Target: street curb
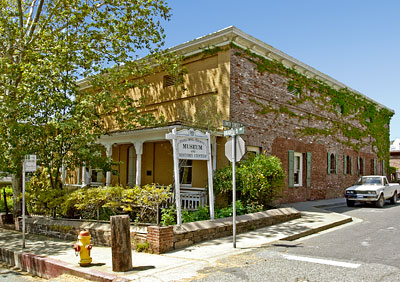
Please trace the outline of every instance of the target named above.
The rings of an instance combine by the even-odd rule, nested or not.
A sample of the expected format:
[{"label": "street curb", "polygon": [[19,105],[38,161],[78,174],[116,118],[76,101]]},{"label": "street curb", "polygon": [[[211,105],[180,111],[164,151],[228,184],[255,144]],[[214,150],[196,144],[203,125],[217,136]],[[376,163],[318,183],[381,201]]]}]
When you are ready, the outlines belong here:
[{"label": "street curb", "polygon": [[34,275],[48,279],[57,277],[63,274],[68,274],[93,281],[106,282],[126,282],[131,280],[126,278],[87,268],[77,267],[62,261],[34,254],[16,251],[17,252],[4,248],[0,248],[0,260],[12,267],[17,267]]},{"label": "street curb", "polygon": [[313,228],[308,229],[299,233],[292,235],[290,235],[279,240],[289,241],[293,241],[303,237],[307,236],[335,227],[348,223],[353,221],[351,217],[347,217],[346,215],[346,218],[334,222],[329,224],[324,225],[319,227]]}]

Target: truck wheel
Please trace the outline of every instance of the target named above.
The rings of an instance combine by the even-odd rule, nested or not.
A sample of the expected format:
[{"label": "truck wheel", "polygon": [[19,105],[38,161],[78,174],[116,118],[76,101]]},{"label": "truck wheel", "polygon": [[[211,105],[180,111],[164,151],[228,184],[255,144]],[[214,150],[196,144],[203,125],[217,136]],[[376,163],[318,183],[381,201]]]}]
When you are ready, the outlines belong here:
[{"label": "truck wheel", "polygon": [[392,204],[396,204],[398,199],[397,196],[397,191],[395,191],[393,196],[392,197],[391,199],[390,197],[390,203]]},{"label": "truck wheel", "polygon": [[355,203],[355,201],[350,200],[346,199],[347,208],[348,207],[354,207]]},{"label": "truck wheel", "polygon": [[377,201],[376,202],[376,207],[381,208],[384,206],[385,202],[383,195],[381,194]]}]

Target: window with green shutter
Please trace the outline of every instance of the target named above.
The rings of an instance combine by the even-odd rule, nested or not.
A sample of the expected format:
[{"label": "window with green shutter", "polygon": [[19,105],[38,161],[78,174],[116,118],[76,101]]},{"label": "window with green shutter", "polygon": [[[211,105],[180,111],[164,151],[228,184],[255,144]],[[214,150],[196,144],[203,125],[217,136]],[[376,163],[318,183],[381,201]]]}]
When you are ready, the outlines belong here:
[{"label": "window with green shutter", "polygon": [[330,154],[328,151],[327,156],[327,173],[330,174],[331,172],[331,168],[330,170],[331,166],[331,161]]},{"label": "window with green shutter", "polygon": [[335,174],[338,174],[338,154],[335,154]]},{"label": "window with green shutter", "polygon": [[328,168],[327,173],[330,174],[337,174],[338,171],[337,166],[338,159],[337,154],[331,153],[328,152],[327,159],[327,164]]},{"label": "window with green shutter", "polygon": [[293,150],[289,150],[288,153],[288,161],[289,159],[288,168],[288,187],[299,187],[303,185],[303,154],[301,153],[294,152]]},{"label": "window with green shutter", "polygon": [[349,156],[350,162],[350,174],[353,175],[353,158]]}]

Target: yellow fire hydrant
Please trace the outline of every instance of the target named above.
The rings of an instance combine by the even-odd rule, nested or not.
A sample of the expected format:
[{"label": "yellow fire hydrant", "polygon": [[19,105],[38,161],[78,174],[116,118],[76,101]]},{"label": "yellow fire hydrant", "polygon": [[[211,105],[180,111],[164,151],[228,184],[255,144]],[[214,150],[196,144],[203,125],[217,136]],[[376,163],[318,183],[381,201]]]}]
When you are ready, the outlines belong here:
[{"label": "yellow fire hydrant", "polygon": [[92,262],[92,258],[90,256],[90,251],[92,248],[92,244],[91,246],[90,241],[91,237],[89,231],[81,231],[76,242],[73,247],[75,251],[77,257],[79,252],[80,256],[80,260],[79,265],[84,266],[88,265]]}]

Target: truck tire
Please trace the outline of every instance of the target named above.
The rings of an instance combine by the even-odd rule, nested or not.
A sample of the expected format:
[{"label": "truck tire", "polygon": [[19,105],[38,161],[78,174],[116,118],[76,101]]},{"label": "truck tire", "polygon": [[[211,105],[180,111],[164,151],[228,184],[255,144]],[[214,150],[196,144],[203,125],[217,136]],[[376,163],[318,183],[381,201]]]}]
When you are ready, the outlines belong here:
[{"label": "truck tire", "polygon": [[383,195],[381,194],[375,204],[377,206],[375,207],[382,208],[383,208],[384,204],[385,204],[385,200]]},{"label": "truck tire", "polygon": [[347,208],[348,207],[354,207],[355,203],[355,201],[350,200],[346,199]]},{"label": "truck tire", "polygon": [[394,194],[390,199],[390,203],[395,205],[396,203],[397,205],[397,199],[398,201],[397,195],[397,191],[395,191]]}]

